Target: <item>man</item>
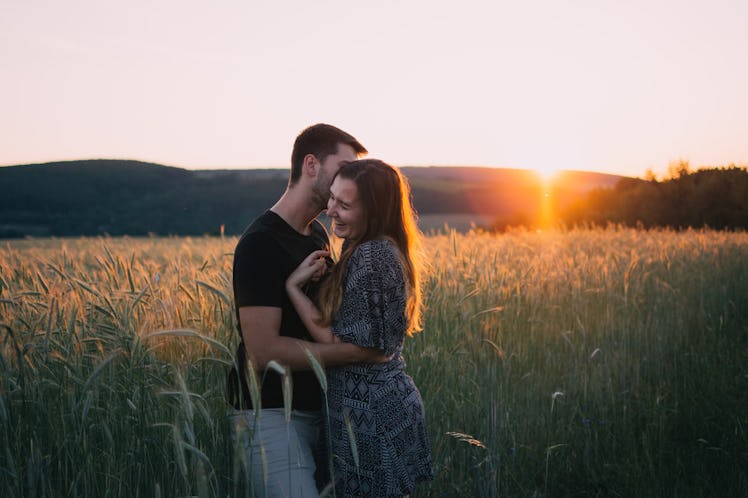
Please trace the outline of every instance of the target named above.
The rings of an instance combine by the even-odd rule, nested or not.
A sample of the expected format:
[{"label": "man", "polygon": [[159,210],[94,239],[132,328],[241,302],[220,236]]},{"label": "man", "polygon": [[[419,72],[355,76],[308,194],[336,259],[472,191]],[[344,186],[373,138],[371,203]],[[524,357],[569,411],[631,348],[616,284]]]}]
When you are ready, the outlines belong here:
[{"label": "man", "polygon": [[[238,372],[234,368],[229,377],[229,400],[237,411],[230,415],[233,442],[241,444],[257,496],[317,496],[313,452],[319,436],[323,403],[321,389],[313,371],[305,349],[310,352],[324,365],[382,361],[382,351],[360,348],[351,344],[315,344],[285,293],[285,279],[313,250],[330,249],[326,230],[316,219],[327,203],[330,185],[338,168],[368,152],[353,136],[329,124],[316,124],[302,131],[294,143],[291,172],[287,189],[273,207],[255,220],[243,234],[235,249],[233,273],[234,296],[241,341],[237,353]],[[291,422],[287,423],[284,412],[283,377],[274,369],[266,369],[271,359],[290,371],[292,382]],[[257,419],[245,373],[247,359],[261,380],[261,416]],[[313,297],[317,285],[311,285],[307,292]]]}]

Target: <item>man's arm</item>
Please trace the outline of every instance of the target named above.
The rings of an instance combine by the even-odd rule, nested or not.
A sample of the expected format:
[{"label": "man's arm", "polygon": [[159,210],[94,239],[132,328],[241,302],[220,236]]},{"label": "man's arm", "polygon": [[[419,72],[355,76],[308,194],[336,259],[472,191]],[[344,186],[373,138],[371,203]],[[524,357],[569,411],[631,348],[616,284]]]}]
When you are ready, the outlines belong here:
[{"label": "man's arm", "polygon": [[325,344],[311,342],[279,335],[282,313],[281,308],[266,306],[246,306],[239,309],[240,326],[245,347],[248,357],[257,371],[263,371],[272,359],[294,370],[309,370],[311,366],[304,349],[308,349],[323,366],[332,366],[353,363],[375,363],[387,360],[383,352],[377,349],[363,348],[349,343]]}]

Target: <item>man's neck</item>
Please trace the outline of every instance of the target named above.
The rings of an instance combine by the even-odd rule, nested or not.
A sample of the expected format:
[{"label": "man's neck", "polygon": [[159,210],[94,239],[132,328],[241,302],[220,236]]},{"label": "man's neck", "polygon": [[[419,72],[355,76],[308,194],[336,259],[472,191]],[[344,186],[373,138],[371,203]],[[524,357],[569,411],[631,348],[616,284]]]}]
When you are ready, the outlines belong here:
[{"label": "man's neck", "polygon": [[303,195],[301,189],[287,189],[278,201],[272,206],[270,210],[279,216],[298,232],[307,236],[311,233],[310,224],[320,213],[321,211],[310,199]]}]

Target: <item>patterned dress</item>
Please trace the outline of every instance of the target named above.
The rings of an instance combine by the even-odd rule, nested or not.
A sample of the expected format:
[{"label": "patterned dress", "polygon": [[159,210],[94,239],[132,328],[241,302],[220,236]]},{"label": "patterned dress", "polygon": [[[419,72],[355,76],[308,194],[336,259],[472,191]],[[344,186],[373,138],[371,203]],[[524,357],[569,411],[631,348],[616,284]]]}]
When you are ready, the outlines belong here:
[{"label": "patterned dress", "polygon": [[[350,257],[341,308],[334,319],[332,327],[334,334],[344,340],[361,346],[379,348],[394,356],[390,362],[379,364],[355,364],[328,369],[329,427],[338,496],[397,497],[412,493],[417,482],[433,479],[430,447],[425,426],[423,404],[414,382],[405,372],[405,362],[401,354],[406,327],[405,306],[405,273],[395,245],[385,239],[362,243]],[[353,433],[358,457],[357,467],[348,431]]]}]

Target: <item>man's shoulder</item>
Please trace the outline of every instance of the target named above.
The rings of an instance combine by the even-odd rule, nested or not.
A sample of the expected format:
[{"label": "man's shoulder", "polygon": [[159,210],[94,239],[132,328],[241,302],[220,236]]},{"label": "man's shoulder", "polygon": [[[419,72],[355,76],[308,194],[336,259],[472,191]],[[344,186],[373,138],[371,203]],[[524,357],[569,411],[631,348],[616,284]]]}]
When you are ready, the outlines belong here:
[{"label": "man's shoulder", "polygon": [[235,254],[249,250],[263,248],[277,244],[274,237],[272,219],[268,215],[268,211],[254,220],[245,230],[236,245]]},{"label": "man's shoulder", "polygon": [[274,224],[275,220],[275,215],[270,210],[266,210],[252,221],[243,232],[242,237],[259,232],[266,232],[273,229]]},{"label": "man's shoulder", "polygon": [[235,249],[235,253],[239,253],[251,249],[272,246],[277,244],[270,231],[254,231],[252,232],[245,232],[238,241]]}]

